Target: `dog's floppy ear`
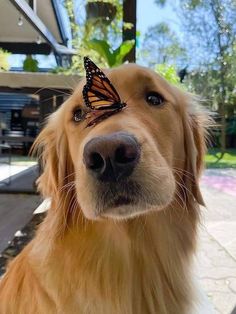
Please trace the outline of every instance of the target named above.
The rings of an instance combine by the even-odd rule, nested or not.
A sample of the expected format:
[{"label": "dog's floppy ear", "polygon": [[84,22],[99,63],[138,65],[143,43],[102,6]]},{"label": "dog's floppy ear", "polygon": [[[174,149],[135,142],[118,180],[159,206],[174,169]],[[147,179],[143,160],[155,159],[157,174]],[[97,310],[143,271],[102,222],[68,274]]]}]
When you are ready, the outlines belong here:
[{"label": "dog's floppy ear", "polygon": [[193,196],[197,202],[201,205],[205,205],[199,186],[199,180],[204,164],[204,156],[206,151],[205,138],[205,124],[207,120],[204,113],[199,113],[195,112],[193,113],[187,113],[183,120],[184,133],[185,157],[186,155],[185,164],[184,182],[186,189],[186,193],[189,197]]},{"label": "dog's floppy ear", "polygon": [[41,168],[42,173],[37,182],[39,190],[44,197],[49,197],[53,200],[60,199],[63,194],[67,192],[65,188],[69,181],[73,179],[70,175],[73,173],[73,167],[68,150],[68,145],[65,133],[64,133],[58,120],[58,111],[50,116],[46,125],[37,138],[34,144],[32,149],[33,153],[37,153],[41,164]]}]

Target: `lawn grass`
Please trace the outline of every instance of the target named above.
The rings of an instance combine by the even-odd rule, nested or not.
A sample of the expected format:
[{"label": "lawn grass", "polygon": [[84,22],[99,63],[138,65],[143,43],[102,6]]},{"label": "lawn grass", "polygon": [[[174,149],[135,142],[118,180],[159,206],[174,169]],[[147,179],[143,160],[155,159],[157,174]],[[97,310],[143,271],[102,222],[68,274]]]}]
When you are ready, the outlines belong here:
[{"label": "lawn grass", "polygon": [[11,159],[11,163],[12,165],[27,166],[35,165],[37,162],[36,163],[36,158],[28,156],[21,156],[14,155]]},{"label": "lawn grass", "polygon": [[[16,155],[12,155],[11,158],[11,165],[18,166],[31,166],[36,164],[37,163],[36,158],[27,156]],[[0,158],[0,164],[3,163],[7,163],[9,162],[9,158],[8,155],[2,155]]]},{"label": "lawn grass", "polygon": [[236,168],[236,149],[228,149],[221,159],[218,158],[221,156],[220,150],[215,148],[213,149],[209,149],[205,157],[206,167],[209,168]]}]

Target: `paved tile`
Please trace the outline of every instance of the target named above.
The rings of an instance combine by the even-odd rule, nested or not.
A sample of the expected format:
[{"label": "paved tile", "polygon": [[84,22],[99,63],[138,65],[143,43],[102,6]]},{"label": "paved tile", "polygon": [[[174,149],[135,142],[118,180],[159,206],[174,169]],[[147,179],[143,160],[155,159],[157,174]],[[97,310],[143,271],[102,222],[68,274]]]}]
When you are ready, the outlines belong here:
[{"label": "paved tile", "polygon": [[230,314],[236,303],[236,290],[234,289],[236,284],[236,260],[233,259],[224,248],[220,246],[214,238],[210,236],[208,232],[202,228],[200,232],[200,238],[199,249],[197,258],[198,264],[198,278],[200,279],[201,285],[214,306],[218,313],[225,314]]},{"label": "paved tile", "polygon": [[203,179],[203,183],[207,185],[209,185],[225,193],[229,193],[231,195],[236,196],[236,178],[219,176],[220,175],[216,175],[214,176],[205,176]]},{"label": "paved tile", "polygon": [[[234,181],[236,177],[236,170],[207,170],[202,181],[202,190],[207,208],[202,208],[203,216],[203,222],[200,229],[199,248],[197,258],[198,276],[202,286],[216,310],[216,313],[223,314],[230,314],[233,310],[236,304],[236,194],[229,192],[234,189]],[[219,179],[220,175],[220,184],[216,185],[214,181]],[[224,184],[224,177],[228,184]],[[207,177],[214,177],[214,180]]]},{"label": "paved tile", "polygon": [[205,171],[205,174],[202,179],[202,183],[207,186],[214,188],[219,191],[226,193],[235,197],[236,197],[236,170],[232,169],[228,169],[220,170],[222,169],[216,170],[210,169]]}]

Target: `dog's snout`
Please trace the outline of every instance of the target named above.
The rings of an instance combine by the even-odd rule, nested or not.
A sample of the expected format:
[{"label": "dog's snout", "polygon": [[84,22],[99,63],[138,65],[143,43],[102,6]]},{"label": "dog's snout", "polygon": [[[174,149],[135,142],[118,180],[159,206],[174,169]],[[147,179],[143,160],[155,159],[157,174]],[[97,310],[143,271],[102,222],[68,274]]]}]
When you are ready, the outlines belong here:
[{"label": "dog's snout", "polygon": [[135,137],[127,133],[118,132],[109,135],[96,137],[91,140],[85,145],[84,150],[84,164],[98,180],[102,181],[113,182],[130,176],[139,160],[140,156],[140,146]]}]

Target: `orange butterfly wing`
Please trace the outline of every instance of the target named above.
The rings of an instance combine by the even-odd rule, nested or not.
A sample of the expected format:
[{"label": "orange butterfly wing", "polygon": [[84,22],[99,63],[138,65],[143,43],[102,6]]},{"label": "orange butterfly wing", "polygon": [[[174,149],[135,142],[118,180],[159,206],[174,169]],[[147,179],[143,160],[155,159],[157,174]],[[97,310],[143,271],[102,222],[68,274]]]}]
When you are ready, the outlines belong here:
[{"label": "orange butterfly wing", "polygon": [[94,110],[119,110],[126,106],[126,104],[121,102],[121,100],[116,90],[110,81],[102,71],[86,56],[84,59],[84,65],[86,72],[86,76],[87,82],[83,89],[83,96],[86,106]]}]

